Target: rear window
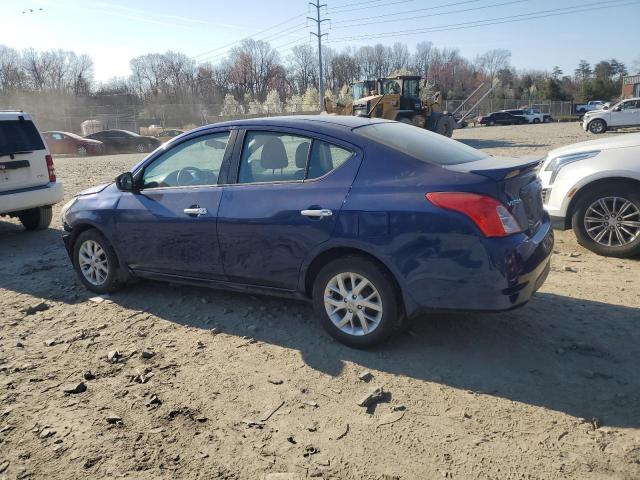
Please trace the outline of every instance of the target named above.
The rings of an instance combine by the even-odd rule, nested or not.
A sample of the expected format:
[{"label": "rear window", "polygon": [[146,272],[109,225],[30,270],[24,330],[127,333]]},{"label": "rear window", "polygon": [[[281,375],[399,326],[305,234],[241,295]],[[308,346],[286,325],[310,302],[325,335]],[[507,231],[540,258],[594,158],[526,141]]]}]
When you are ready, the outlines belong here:
[{"label": "rear window", "polygon": [[10,120],[6,121],[0,121],[0,155],[22,152],[27,152],[46,149],[39,133],[33,122],[27,120],[23,121],[15,120]]},{"label": "rear window", "polygon": [[354,132],[364,137],[402,152],[421,161],[438,165],[451,165],[467,163],[487,158],[487,154],[459,142],[421,128],[401,123],[389,122],[372,124],[357,128]]}]

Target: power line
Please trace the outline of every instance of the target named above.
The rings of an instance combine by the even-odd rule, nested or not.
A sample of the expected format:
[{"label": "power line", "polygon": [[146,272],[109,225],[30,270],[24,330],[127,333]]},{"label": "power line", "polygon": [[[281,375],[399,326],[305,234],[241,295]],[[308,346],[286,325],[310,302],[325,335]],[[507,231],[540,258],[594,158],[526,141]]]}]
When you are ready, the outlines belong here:
[{"label": "power line", "polygon": [[[244,40],[251,37],[246,37],[235,41],[221,46],[207,51],[193,56],[193,58],[198,58],[234,45],[240,43]],[[273,29],[283,25],[303,16],[303,14],[298,14],[270,27],[257,32],[252,35],[253,36],[260,35]]]},{"label": "power line", "polygon": [[379,4],[368,8],[373,8],[377,7],[408,3],[417,0],[396,0],[391,2],[384,0],[368,0],[370,1],[359,2],[357,8],[349,8],[354,6],[352,2],[343,4],[343,6],[339,6],[331,9],[331,12],[339,12],[341,13],[349,11],[356,11],[354,10],[362,11],[362,7],[371,4]]},{"label": "power line", "polygon": [[[506,5],[512,3],[522,3],[530,0],[517,0],[505,3],[490,5],[484,5],[477,7],[449,11],[421,16],[416,16],[408,18],[396,19],[388,19],[389,16],[403,15],[425,11],[429,11],[448,7],[472,3],[476,3],[482,0],[466,0],[466,1],[444,4],[437,6],[387,14],[361,18],[342,20],[332,22],[332,24],[353,23],[354,21],[361,22],[359,21],[373,20],[381,18],[385,18],[384,22],[404,21],[433,16],[445,15],[453,13],[458,13],[489,8],[493,6],[497,6]],[[375,23],[383,23],[383,21],[379,22],[365,23],[357,24],[360,25],[367,25]]]},{"label": "power line", "polygon": [[[612,4],[622,0],[616,0],[612,2],[597,2],[580,6],[565,7],[557,9],[546,10],[510,16],[452,24],[426,28],[388,32],[366,35],[338,37],[328,41],[328,43],[335,43],[353,40],[390,37],[426,33],[456,30],[485,26],[503,24],[564,15],[589,11],[633,5],[640,3],[638,0],[620,4]],[[590,8],[584,8],[593,5],[598,5]],[[560,12],[558,11],[572,9],[572,10]],[[357,23],[351,26],[358,26]]]}]

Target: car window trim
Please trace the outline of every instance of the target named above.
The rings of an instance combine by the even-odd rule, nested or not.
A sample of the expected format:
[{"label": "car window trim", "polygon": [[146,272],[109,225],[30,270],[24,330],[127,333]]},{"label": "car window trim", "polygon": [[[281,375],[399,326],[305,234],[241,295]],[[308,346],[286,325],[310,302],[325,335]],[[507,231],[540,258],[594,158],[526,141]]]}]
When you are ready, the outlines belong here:
[{"label": "car window trim", "polygon": [[180,140],[179,143],[172,144],[170,150],[164,149],[160,151],[141,166],[138,170],[134,172],[134,180],[139,183],[143,179],[145,170],[157,160],[161,158],[166,153],[184,143],[205,136],[228,132],[229,136],[223,157],[222,162],[216,183],[200,185],[180,186],[140,187],[140,192],[149,191],[154,191],[170,189],[179,189],[205,187],[216,187],[224,185],[220,181],[226,163],[227,165],[233,149],[229,147],[235,143],[235,138],[237,133],[237,129],[227,128],[202,132],[191,135]]}]

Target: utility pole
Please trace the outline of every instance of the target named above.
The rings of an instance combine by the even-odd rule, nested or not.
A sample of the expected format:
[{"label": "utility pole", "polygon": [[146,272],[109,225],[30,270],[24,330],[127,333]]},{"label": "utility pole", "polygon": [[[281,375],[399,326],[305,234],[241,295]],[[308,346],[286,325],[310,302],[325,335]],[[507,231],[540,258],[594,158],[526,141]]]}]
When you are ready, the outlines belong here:
[{"label": "utility pole", "polygon": [[320,111],[324,108],[323,100],[324,98],[324,82],[322,56],[322,37],[329,35],[326,33],[321,33],[321,23],[330,20],[326,18],[321,20],[321,8],[326,7],[328,4],[320,4],[320,0],[315,0],[315,2],[307,2],[316,9],[316,17],[308,17],[306,18],[317,23],[317,32],[309,32],[318,38],[318,50],[319,72],[319,101]]}]

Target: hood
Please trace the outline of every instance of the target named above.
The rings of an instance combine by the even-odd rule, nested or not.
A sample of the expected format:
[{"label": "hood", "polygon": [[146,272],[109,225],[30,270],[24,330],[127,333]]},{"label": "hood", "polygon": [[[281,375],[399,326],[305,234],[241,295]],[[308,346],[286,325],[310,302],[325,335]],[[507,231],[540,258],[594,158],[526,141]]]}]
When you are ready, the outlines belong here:
[{"label": "hood", "polygon": [[111,184],[104,184],[96,186],[95,186],[88,189],[82,191],[77,194],[77,196],[82,196],[96,194],[102,192],[105,188],[109,186]]},{"label": "hood", "polygon": [[564,154],[578,153],[583,151],[598,150],[604,150],[616,148],[636,147],[640,145],[640,133],[630,133],[617,136],[593,140],[578,143],[552,150],[548,155],[549,157],[554,156],[558,156]]}]

